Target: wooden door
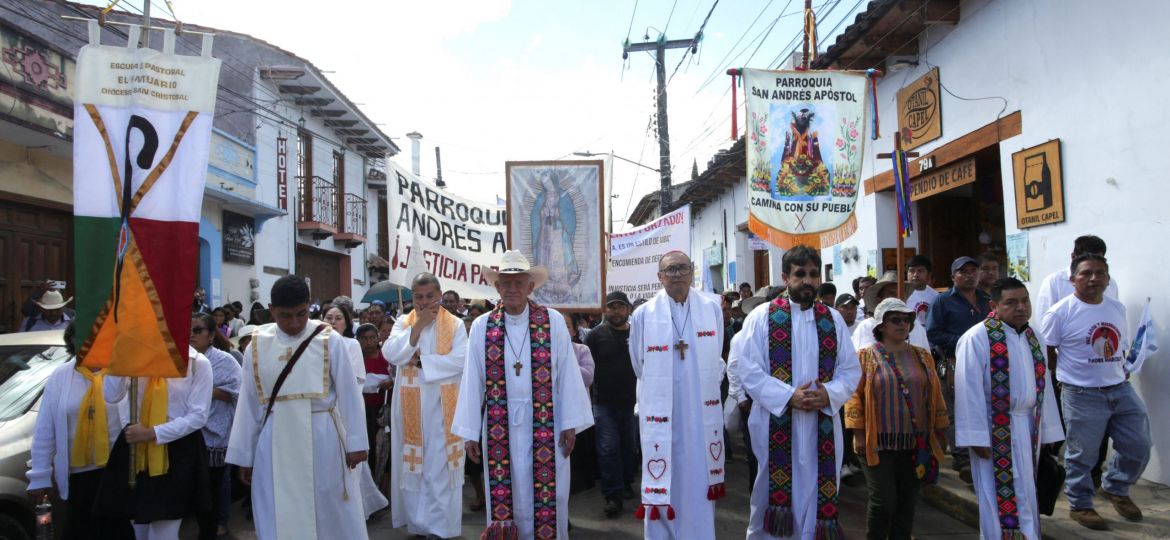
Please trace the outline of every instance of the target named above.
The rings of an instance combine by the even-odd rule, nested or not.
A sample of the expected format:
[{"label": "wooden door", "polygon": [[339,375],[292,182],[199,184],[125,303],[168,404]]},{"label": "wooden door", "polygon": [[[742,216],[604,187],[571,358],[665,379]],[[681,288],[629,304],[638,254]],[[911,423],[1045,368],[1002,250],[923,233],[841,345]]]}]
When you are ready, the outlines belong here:
[{"label": "wooden door", "polygon": [[978,254],[979,221],[974,203],[969,197],[933,197],[920,201],[919,223],[924,225],[920,228],[920,243],[923,253],[933,262],[933,285],[938,286],[949,287],[953,284],[950,277],[950,264],[959,256],[974,256]]},{"label": "wooden door", "polygon": [[303,246],[297,246],[296,257],[296,274],[309,279],[311,296],[314,302],[325,302],[341,294],[340,285],[340,266],[338,256],[324,251]]},{"label": "wooden door", "polygon": [[771,285],[770,272],[769,251],[765,250],[757,250],[752,252],[753,256],[754,281],[753,290],[757,290],[761,287]]},{"label": "wooden door", "polygon": [[30,204],[0,202],[0,333],[16,331],[22,317],[21,306],[43,280],[58,280],[66,282],[66,288],[62,293],[66,299],[74,295],[73,280],[74,273],[72,247],[72,216],[69,212],[45,208]]}]

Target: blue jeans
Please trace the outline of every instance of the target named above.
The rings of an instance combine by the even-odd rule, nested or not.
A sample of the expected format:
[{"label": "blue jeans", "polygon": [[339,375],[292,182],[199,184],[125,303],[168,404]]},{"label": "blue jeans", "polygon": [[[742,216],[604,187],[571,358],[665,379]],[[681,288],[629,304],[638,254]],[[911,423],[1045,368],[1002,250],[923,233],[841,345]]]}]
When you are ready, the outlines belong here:
[{"label": "blue jeans", "polygon": [[1146,407],[1129,383],[1125,382],[1117,385],[1099,388],[1087,388],[1064,384],[1061,396],[1064,414],[1066,437],[1065,465],[1066,469],[1065,493],[1073,509],[1092,509],[1094,493],[1090,472],[1098,457],[1100,444],[1107,431],[1113,442],[1114,453],[1102,482],[1102,488],[1113,495],[1128,496],[1130,486],[1138,480],[1149,460],[1151,444],[1149,425]]},{"label": "blue jeans", "polygon": [[641,465],[636,461],[637,431],[636,418],[631,409],[594,405],[593,409],[597,456],[601,479],[601,489],[605,498],[618,498],[623,490],[633,481]]}]

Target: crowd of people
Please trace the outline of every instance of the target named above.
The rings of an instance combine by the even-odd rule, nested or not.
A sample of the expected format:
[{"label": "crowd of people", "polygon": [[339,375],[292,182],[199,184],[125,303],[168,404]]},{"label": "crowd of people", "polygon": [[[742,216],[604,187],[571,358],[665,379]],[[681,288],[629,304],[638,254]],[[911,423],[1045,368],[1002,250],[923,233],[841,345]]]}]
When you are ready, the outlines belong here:
[{"label": "crowd of people", "polygon": [[[568,536],[568,496],[599,481],[606,517],[635,513],[649,538],[714,538],[716,501],[723,497],[734,432],[742,437],[750,469],[748,538],[837,538],[840,487],[867,489],[867,538],[910,539],[921,486],[936,481],[945,459],[978,494],[982,537],[1040,539],[1040,513],[1050,514],[1061,484],[1076,522],[1095,530],[1109,525],[1093,508],[1097,492],[1129,521],[1143,518],[1128,493],[1149,460],[1150,436],[1145,407],[1129,384],[1122,352],[1127,324],[1099,237],[1077,238],[1068,268],[1045,278],[1034,305],[1020,280],[1000,277],[995,257],[959,257],[949,267],[952,288],[935,291],[932,260],[918,255],[908,259],[901,298],[896,274],[854,280],[851,294],[822,279],[819,252],[801,245],[784,252],[781,287],[741,287],[716,295],[693,289],[694,267],[686,253],[668,252],[659,261],[660,292],[633,304],[623,292],[608,293],[602,314],[563,313],[530,299],[549,274],[512,250],[498,269],[484,267],[499,301],[462,299],[429,273],[412,276],[410,304],[390,308],[377,301],[358,311],[348,297],[313,302],[305,279],[286,275],[272,286],[269,305],[208,307],[202,289],[193,298],[187,373],[179,379],[140,378],[132,400],[129,379],[69,362],[46,383],[28,475],[30,498],[67,500],[66,535],[77,538],[176,538],[183,518],[193,518],[203,539],[227,534],[230,503],[242,499],[260,538],[365,538],[367,520],[387,509],[394,526],[423,537],[449,538],[461,535],[465,480],[476,494],[469,508],[487,515],[484,538],[547,538]],[[30,300],[24,330],[72,328],[66,299],[46,284]],[[1107,440],[1113,440],[1113,458],[1101,474]],[[130,423],[131,402],[141,407],[137,422]]]}]

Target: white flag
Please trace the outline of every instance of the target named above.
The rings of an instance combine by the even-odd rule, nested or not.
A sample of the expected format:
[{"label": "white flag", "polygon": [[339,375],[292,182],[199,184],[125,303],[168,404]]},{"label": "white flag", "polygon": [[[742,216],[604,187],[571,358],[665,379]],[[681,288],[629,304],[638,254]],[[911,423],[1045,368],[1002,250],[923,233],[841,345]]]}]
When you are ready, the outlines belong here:
[{"label": "white flag", "polygon": [[1155,327],[1150,314],[1150,299],[1147,299],[1140,322],[1126,359],[1125,369],[1129,373],[1138,373],[1145,361],[1158,350],[1156,339]]}]

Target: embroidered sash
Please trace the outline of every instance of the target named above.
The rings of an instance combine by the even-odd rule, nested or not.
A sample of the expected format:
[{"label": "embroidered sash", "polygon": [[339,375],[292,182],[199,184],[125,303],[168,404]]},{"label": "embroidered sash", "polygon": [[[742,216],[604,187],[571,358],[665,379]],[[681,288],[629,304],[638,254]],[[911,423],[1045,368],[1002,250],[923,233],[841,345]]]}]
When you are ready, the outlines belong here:
[{"label": "embroidered sash", "polygon": [[[999,518],[1003,540],[1025,540],[1026,536],[1020,530],[1017,499],[1014,484],[1014,469],[1012,457],[1010,398],[1010,364],[1005,332],[1001,320],[989,318],[984,321],[988,336],[990,360],[989,364],[991,393],[990,403],[991,435],[991,458]],[[1034,421],[1031,432],[1032,454],[1036,455],[1045,385],[1045,358],[1039,342],[1031,328],[1026,328],[1025,333],[1033,356],[1035,379],[1036,403],[1034,409]]]},{"label": "embroidered sash", "polygon": [[[793,466],[792,443],[792,410],[788,407],[781,416],[769,415],[768,469],[769,477],[769,503],[764,516],[764,529],[770,535],[780,537],[794,536],[794,525],[792,483]],[[845,538],[837,519],[838,509],[837,474],[834,417],[818,411],[817,428],[817,505],[815,539],[822,540]],[[769,357],[772,376],[787,384],[792,385],[793,353],[791,309],[789,298],[782,295],[769,305]],[[823,384],[833,380],[837,350],[837,334],[831,310],[818,301],[813,307],[818,343],[818,380]]]},{"label": "embroidered sash", "polygon": [[[918,427],[912,396],[903,374],[897,364],[893,354],[889,353],[878,341],[872,346],[881,355],[894,374],[899,386],[899,391],[902,396],[910,418],[915,440],[914,449],[914,456],[915,474],[917,478],[931,484],[937,483],[939,465],[937,459],[929,449],[929,436],[925,429]],[[914,361],[918,361],[916,355]]]},{"label": "embroidered sash", "polygon": [[[485,401],[487,432],[486,472],[489,478],[491,522],[481,535],[481,540],[508,540],[518,537],[518,529],[514,522],[509,435],[510,424],[507,397],[505,350],[507,346],[503,304],[489,314],[486,327],[485,352]],[[534,513],[534,537],[538,539],[555,539],[557,532],[556,501],[556,434],[554,424],[554,405],[550,323],[547,309],[530,301],[528,309],[533,413],[532,417]]]}]

